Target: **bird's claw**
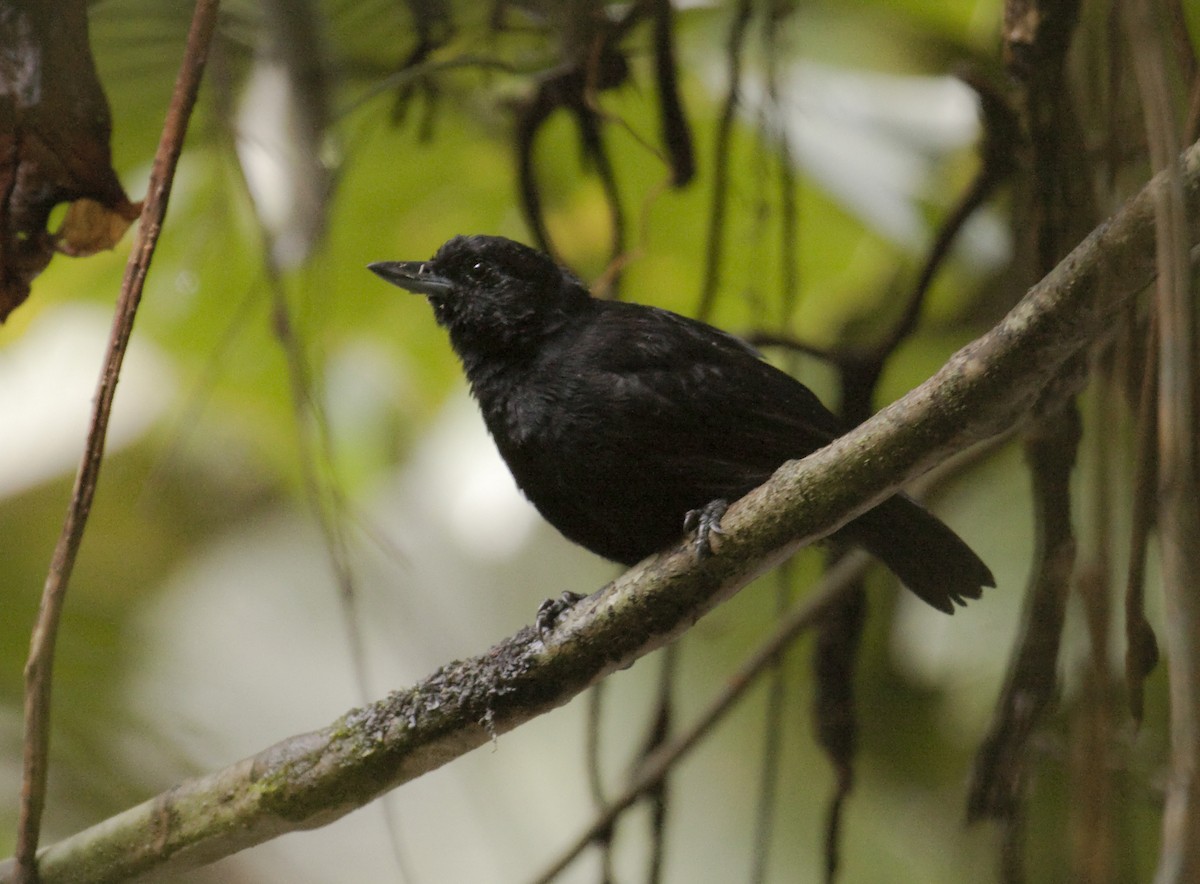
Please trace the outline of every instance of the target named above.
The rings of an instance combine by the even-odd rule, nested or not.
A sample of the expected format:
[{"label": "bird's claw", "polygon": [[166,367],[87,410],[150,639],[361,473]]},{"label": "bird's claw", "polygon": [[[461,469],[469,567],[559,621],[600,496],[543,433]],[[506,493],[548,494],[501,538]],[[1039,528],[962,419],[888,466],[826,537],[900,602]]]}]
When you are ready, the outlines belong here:
[{"label": "bird's claw", "polygon": [[540,636],[544,639],[554,626],[560,616],[587,596],[570,591],[563,591],[558,598],[545,599],[538,608],[535,619],[535,625]]},{"label": "bird's claw", "polygon": [[713,535],[721,536],[725,534],[720,524],[721,520],[728,508],[728,502],[723,499],[716,499],[702,507],[688,511],[683,519],[685,532],[695,531],[694,549],[698,559],[705,559],[715,551],[712,541]]}]

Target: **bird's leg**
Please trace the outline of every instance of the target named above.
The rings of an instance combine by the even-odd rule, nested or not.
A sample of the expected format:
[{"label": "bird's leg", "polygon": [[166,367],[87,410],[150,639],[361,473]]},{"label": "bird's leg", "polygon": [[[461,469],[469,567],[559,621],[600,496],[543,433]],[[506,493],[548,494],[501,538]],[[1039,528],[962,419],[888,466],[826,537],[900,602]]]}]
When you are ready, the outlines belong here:
[{"label": "bird's leg", "polygon": [[535,619],[535,625],[540,635],[544,638],[553,627],[560,616],[580,601],[587,595],[564,590],[558,598],[547,599],[538,607]]},{"label": "bird's leg", "polygon": [[684,532],[695,531],[694,548],[698,559],[704,559],[713,553],[712,535],[722,535],[726,533],[721,529],[720,522],[728,508],[728,500],[716,499],[702,507],[688,511],[684,518]]}]

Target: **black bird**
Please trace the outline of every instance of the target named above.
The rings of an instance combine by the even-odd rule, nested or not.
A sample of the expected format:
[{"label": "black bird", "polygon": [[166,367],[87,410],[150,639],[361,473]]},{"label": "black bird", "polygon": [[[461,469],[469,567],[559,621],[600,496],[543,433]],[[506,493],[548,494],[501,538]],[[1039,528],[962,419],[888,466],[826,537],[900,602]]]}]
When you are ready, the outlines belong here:
[{"label": "black bird", "polygon": [[[707,550],[708,530],[718,530],[724,502],[735,500],[767,480],[786,460],[804,457],[841,435],[846,429],[807,387],[762,360],[750,346],[707,324],[650,306],[592,298],[582,283],[545,254],[503,237],[458,236],[445,243],[430,261],[372,263],[370,269],[388,282],[428,298],[438,323],[446,328],[492,437],[522,491],[548,521],[566,537],[601,556],[628,566],[674,543],[699,522],[701,550]],[[833,536],[862,546],[880,559],[921,599],[948,614],[995,582],[988,568],[952,530],[906,495],[896,494],[843,527]]]}]

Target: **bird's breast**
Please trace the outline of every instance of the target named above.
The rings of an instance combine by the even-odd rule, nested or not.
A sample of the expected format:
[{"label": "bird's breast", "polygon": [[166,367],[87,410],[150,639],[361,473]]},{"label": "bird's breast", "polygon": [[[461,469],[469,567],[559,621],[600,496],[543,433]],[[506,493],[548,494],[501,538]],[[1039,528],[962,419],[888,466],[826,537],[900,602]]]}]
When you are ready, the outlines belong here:
[{"label": "bird's breast", "polygon": [[502,374],[471,378],[472,393],[478,402],[487,427],[507,459],[510,450],[523,448],[537,440],[544,432],[550,417],[545,391],[530,382],[523,372],[511,371]]}]

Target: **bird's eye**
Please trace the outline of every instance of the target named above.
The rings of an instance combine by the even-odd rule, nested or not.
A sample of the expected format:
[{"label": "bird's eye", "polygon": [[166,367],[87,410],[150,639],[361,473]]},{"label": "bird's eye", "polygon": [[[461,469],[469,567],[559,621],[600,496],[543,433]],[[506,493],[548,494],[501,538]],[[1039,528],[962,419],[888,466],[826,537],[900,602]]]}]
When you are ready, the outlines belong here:
[{"label": "bird's eye", "polygon": [[472,267],[473,271],[478,272],[483,269],[483,262],[477,262]]}]

